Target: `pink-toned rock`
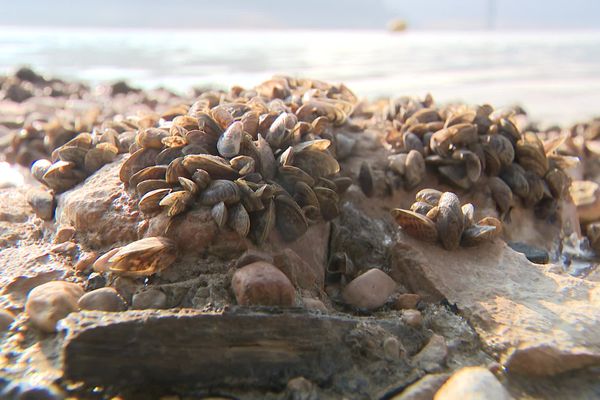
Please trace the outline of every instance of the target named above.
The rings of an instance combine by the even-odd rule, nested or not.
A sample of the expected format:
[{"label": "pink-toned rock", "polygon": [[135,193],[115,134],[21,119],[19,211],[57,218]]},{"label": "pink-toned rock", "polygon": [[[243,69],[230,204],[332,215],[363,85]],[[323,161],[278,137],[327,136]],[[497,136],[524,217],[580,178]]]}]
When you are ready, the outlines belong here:
[{"label": "pink-toned rock", "polygon": [[395,291],[397,286],[394,280],[381,270],[374,268],[367,271],[350,282],[342,291],[342,297],[345,302],[356,307],[372,310],[383,306],[391,294]]},{"label": "pink-toned rock", "polygon": [[26,312],[32,325],[38,329],[48,333],[55,332],[57,322],[65,317],[70,313],[78,310],[78,300],[84,293],[83,289],[78,285],[74,283],[62,281],[52,281],[39,286],[32,290],[28,295],[25,307]]},{"label": "pink-toned rock", "polygon": [[411,294],[408,293],[399,295],[395,302],[394,307],[397,309],[416,309],[417,305],[420,300],[420,296],[417,294]]},{"label": "pink-toned rock", "polygon": [[469,320],[488,349],[499,357],[499,361],[514,373],[533,375],[552,375],[600,363],[600,283],[553,273],[553,265],[540,265],[529,262],[524,255],[513,251],[502,240],[472,248],[462,248],[450,253],[435,244],[430,244],[399,234],[392,255],[392,276],[414,292],[421,294],[423,298],[438,301],[445,298],[460,309],[462,315]]},{"label": "pink-toned rock", "polygon": [[125,310],[127,306],[124,300],[113,287],[106,287],[104,288],[100,288],[84,294],[79,300],[78,303],[79,308],[85,310],[94,310],[112,312],[122,311]]},{"label": "pink-toned rock", "polygon": [[291,249],[287,248],[275,255],[273,264],[283,272],[290,280],[296,288],[305,290],[317,295],[323,290],[324,282],[324,265],[315,267],[302,259],[298,254]]},{"label": "pink-toned rock", "polygon": [[260,261],[245,266],[235,272],[232,279],[232,287],[238,304],[245,305],[293,306],[295,301],[295,291],[292,284],[286,275],[274,266],[265,262]]},{"label": "pink-toned rock", "polygon": [[83,241],[90,246],[97,247],[123,242],[129,242],[137,239],[137,226],[140,220],[135,194],[126,192],[118,177],[123,158],[120,160],[104,166],[81,184],[59,196],[56,213],[57,221],[62,225],[69,225],[75,228]]},{"label": "pink-toned rock", "polygon": [[481,367],[465,367],[454,373],[441,387],[434,396],[434,400],[508,400],[513,399],[502,385],[488,369]]},{"label": "pink-toned rock", "polygon": [[58,244],[66,242],[70,240],[74,237],[76,231],[74,227],[70,226],[62,226],[58,228],[55,236],[53,242],[54,243]]}]

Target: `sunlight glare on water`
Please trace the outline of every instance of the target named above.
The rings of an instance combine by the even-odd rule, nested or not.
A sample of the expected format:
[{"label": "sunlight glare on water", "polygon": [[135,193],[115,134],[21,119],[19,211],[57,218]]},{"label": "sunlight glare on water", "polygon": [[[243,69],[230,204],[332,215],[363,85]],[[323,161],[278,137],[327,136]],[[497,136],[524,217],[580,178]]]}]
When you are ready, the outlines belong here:
[{"label": "sunlight glare on water", "polygon": [[490,103],[496,106],[505,106],[517,103],[523,105],[535,119],[551,123],[570,123],[600,114],[600,32],[435,32],[419,31],[394,34],[383,31],[191,31],[3,29],[0,33],[0,72],[6,73],[21,65],[29,65],[47,74],[94,83],[123,79],[145,88],[164,86],[180,91],[196,86],[228,87],[234,84],[250,87],[275,74],[286,74],[345,83],[359,95],[369,97],[410,95],[421,97],[430,91],[438,101],[465,101],[471,103]]}]

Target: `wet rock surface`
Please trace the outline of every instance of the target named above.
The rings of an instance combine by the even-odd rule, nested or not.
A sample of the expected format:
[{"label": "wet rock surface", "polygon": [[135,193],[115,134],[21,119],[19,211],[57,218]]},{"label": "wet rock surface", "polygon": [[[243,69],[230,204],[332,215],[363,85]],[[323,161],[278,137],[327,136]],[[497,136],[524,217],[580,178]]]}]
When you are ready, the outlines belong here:
[{"label": "wet rock surface", "polygon": [[[521,254],[515,252],[502,242],[491,243],[478,249],[458,250],[449,259],[446,252],[432,245],[417,244],[409,236],[401,235],[394,253],[397,272],[391,274],[400,281],[410,274],[412,280],[406,282],[407,286],[417,289],[432,288],[423,293],[431,298],[445,298],[459,309],[473,325],[488,349],[499,356],[502,363],[513,373],[532,375],[551,375],[596,364],[600,361],[600,317],[597,311],[600,289],[596,283],[549,272],[547,267],[531,263]],[[420,279],[424,284],[418,284],[414,279]]]}]

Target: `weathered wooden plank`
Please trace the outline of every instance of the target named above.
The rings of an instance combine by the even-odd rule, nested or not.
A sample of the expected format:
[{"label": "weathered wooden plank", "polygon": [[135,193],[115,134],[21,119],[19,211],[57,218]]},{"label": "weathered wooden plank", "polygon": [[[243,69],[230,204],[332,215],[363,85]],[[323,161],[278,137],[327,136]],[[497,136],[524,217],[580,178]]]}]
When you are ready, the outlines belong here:
[{"label": "weathered wooden plank", "polygon": [[121,313],[84,312],[70,315],[63,323],[67,327],[63,348],[63,365],[65,378],[99,385],[138,384],[146,382],[169,384],[181,382],[189,383],[194,382],[201,386],[243,386],[280,387],[293,377],[303,376],[317,383],[324,383],[335,375],[352,368],[357,349],[349,343],[355,342],[357,329],[361,332],[369,323],[390,335],[398,335],[403,328],[388,322],[387,330],[383,328],[380,321],[314,314],[299,310],[265,310],[235,309],[224,313],[205,313],[197,311],[129,311]]}]

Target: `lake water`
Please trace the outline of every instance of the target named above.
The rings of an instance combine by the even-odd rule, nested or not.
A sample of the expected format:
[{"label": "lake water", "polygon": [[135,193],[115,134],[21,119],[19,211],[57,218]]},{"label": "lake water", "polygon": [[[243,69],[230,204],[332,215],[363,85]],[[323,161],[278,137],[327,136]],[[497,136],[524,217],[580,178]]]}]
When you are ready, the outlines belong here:
[{"label": "lake water", "polygon": [[518,103],[527,109],[534,119],[549,123],[568,123],[600,115],[600,32],[409,32],[398,34],[379,31],[200,31],[84,30],[65,30],[0,28],[0,74],[12,71],[17,65],[29,65],[47,74],[94,83],[122,79],[146,88],[162,85],[180,91],[196,86],[228,87],[234,84],[250,87],[275,74],[287,74],[345,83],[360,96],[368,97],[409,95],[424,96],[428,91],[440,102],[458,100],[474,103],[488,102],[498,107]]}]

